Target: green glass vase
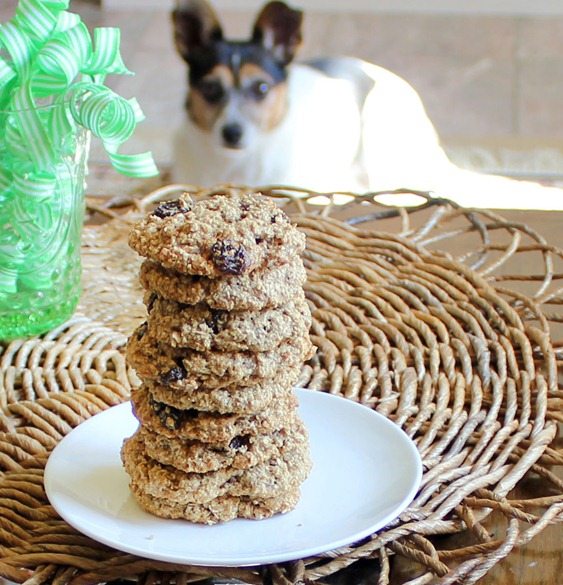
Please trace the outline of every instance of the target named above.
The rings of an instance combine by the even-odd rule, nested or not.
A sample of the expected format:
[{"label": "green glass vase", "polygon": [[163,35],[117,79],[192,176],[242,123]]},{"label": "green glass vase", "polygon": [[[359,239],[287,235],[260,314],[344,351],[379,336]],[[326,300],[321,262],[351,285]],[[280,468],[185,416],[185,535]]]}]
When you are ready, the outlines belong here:
[{"label": "green glass vase", "polygon": [[[37,157],[29,157],[28,148],[19,147],[18,134],[22,123],[19,111],[0,111],[0,342],[42,334],[61,324],[71,317],[78,303],[81,291],[81,237],[84,214],[84,194],[90,138],[89,132],[80,126],[63,137],[63,144],[57,144],[56,157],[43,166],[37,164]],[[63,105],[38,108],[38,115],[47,129],[52,118],[60,114],[57,110]]]}]

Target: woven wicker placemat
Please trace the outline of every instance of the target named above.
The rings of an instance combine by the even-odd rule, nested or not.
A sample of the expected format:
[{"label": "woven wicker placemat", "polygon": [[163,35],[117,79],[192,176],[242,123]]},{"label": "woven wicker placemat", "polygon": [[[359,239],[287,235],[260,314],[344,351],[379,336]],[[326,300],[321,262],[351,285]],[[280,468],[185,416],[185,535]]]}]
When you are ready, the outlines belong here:
[{"label": "woven wicker placemat", "polygon": [[[42,479],[45,462],[54,445],[81,421],[126,398],[137,377],[125,365],[122,350],[127,336],[146,315],[137,281],[139,261],[125,243],[129,226],[153,201],[172,198],[186,187],[172,186],[157,190],[143,201],[130,200],[127,214],[90,202],[99,219],[84,231],[84,294],[75,319],[40,339],[14,342],[0,351],[0,575],[19,582],[96,583],[123,577],[154,583],[192,583],[211,577],[229,577],[247,583],[297,584],[317,581],[367,561],[381,583],[474,583],[514,548],[529,541],[548,524],[563,519],[563,483],[550,468],[563,463],[563,455],[553,444],[563,396],[556,375],[563,355],[559,333],[563,252],[523,225],[513,224],[490,212],[463,210],[420,193],[422,205],[411,209],[382,205],[374,196],[357,196],[344,206],[334,205],[333,198],[287,189],[267,189],[266,194],[278,198],[309,239],[304,261],[308,270],[306,294],[313,311],[312,338],[319,351],[304,367],[299,385],[339,394],[373,407],[402,427],[415,442],[424,460],[424,477],[413,505],[386,528],[354,545],[314,557],[280,565],[233,569],[171,565],[118,552],[77,533],[58,517],[45,498]],[[546,497],[514,501],[508,494],[527,472],[540,475],[545,486]],[[492,537],[484,526],[492,510],[506,518],[506,530]],[[462,546],[444,546],[441,536],[464,531],[469,535]],[[536,256],[537,274],[521,273],[523,255]],[[194,197],[209,194],[194,189]]]}]

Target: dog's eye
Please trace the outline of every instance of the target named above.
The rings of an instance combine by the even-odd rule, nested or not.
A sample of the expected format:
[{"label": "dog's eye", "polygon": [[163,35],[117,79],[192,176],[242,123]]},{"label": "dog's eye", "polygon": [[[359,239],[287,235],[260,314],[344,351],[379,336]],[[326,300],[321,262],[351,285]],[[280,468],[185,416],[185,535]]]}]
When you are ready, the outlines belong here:
[{"label": "dog's eye", "polygon": [[222,85],[219,81],[215,80],[206,80],[208,81],[203,81],[199,84],[198,88],[200,92],[206,101],[210,103],[217,103],[223,100],[225,95],[225,91]]},{"label": "dog's eye", "polygon": [[259,80],[252,83],[249,88],[249,93],[254,99],[259,101],[265,98],[268,93],[270,89],[270,85],[266,82],[261,80]]}]

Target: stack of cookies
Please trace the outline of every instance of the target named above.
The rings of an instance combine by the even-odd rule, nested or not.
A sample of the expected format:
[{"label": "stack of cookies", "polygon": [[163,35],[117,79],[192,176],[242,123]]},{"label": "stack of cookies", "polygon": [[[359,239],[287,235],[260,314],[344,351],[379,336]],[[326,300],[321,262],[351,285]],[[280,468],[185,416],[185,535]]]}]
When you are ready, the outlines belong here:
[{"label": "stack of cookies", "polygon": [[144,288],[148,319],[130,337],[126,355],[143,383],[132,394],[133,411],[140,423],[137,432],[123,443],[122,460],[130,478],[130,488],[142,507],[155,515],[210,524],[239,517],[263,518],[292,509],[300,497],[300,487],[311,467],[306,429],[298,415],[293,388],[304,362],[314,352],[308,335],[311,319],[302,288],[306,277],[300,256],[306,239],[271,200],[258,194],[232,191],[194,203],[188,196],[162,204],[132,229],[129,245],[145,258],[139,277]]}]

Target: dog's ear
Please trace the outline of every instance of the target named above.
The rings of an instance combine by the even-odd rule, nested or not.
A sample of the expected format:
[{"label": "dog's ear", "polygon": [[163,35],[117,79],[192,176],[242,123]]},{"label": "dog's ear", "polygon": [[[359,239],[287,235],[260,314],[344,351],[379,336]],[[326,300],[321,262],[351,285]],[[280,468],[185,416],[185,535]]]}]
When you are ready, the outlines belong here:
[{"label": "dog's ear", "polygon": [[273,53],[277,60],[286,65],[293,59],[302,41],[301,29],[303,18],[303,11],[291,9],[282,1],[272,1],[265,6],[258,16],[254,25],[252,40],[261,44]]},{"label": "dog's ear", "polygon": [[207,47],[214,41],[221,40],[223,36],[219,20],[211,5],[205,0],[177,0],[176,7],[172,14],[176,47],[180,55],[189,63],[194,50]]}]

